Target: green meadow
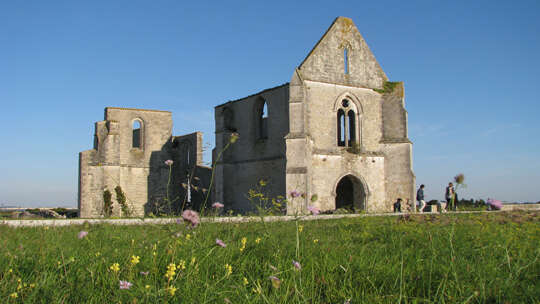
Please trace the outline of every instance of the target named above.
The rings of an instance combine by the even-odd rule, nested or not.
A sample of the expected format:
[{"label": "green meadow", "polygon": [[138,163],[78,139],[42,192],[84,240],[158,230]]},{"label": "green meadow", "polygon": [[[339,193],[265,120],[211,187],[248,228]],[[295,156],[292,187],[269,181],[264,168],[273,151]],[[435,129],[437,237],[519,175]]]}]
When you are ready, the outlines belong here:
[{"label": "green meadow", "polygon": [[[495,212],[474,214],[449,214],[351,218],[331,220],[228,224],[204,223],[195,228],[187,228],[184,224],[135,226],[89,225],[61,227],[15,228],[0,225],[0,303],[525,303],[539,303],[540,296],[540,212]],[[217,244],[216,239],[222,240],[226,248]],[[81,231],[89,232],[86,236],[78,237]]]}]

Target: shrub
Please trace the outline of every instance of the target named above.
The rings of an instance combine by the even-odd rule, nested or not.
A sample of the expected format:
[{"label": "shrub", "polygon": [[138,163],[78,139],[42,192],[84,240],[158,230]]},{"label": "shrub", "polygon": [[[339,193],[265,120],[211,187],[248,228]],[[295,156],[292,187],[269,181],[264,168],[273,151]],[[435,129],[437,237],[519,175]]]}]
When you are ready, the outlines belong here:
[{"label": "shrub", "polygon": [[131,211],[127,203],[125,194],[120,186],[118,186],[114,189],[116,193],[117,202],[121,205],[122,214],[125,216],[131,216]]},{"label": "shrub", "polygon": [[107,189],[105,189],[103,193],[104,204],[103,209],[103,215],[106,217],[110,217],[112,214],[113,207],[112,202],[112,196],[111,192]]}]

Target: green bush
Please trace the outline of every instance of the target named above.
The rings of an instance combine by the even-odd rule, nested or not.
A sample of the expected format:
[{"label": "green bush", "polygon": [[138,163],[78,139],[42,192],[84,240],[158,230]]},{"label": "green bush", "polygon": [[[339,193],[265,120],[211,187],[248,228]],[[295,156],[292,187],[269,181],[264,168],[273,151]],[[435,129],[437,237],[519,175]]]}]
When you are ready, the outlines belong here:
[{"label": "green bush", "polygon": [[111,192],[107,189],[105,189],[103,193],[104,204],[103,207],[103,215],[106,217],[110,217],[112,214],[113,207],[112,202],[112,196]]}]

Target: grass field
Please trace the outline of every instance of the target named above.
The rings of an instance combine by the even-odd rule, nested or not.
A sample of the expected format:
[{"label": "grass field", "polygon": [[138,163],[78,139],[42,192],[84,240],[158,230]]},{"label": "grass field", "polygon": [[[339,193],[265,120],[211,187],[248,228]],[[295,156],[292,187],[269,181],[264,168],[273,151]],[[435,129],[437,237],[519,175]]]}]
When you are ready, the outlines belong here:
[{"label": "grass field", "polygon": [[[7,303],[528,303],[540,303],[540,213],[528,212],[513,213],[451,214],[402,217],[371,217],[329,220],[268,223],[222,224],[205,224],[193,229],[186,229],[184,225],[142,226],[114,226],[110,225],[25,228],[0,227],[0,303]],[[88,235],[79,240],[79,231],[87,231]],[[216,239],[222,240],[227,247],[216,245]]]}]

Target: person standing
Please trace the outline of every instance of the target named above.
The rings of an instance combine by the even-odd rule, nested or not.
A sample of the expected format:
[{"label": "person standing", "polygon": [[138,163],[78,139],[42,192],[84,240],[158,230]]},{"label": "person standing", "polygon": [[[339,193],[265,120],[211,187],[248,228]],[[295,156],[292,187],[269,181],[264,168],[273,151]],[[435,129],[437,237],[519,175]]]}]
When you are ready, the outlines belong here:
[{"label": "person standing", "polygon": [[423,210],[426,205],[424,197],[424,190],[425,186],[423,183],[418,190],[416,195],[416,199],[418,203],[417,206],[418,206],[418,210],[419,212],[423,212]]},{"label": "person standing", "polygon": [[400,198],[398,198],[396,202],[393,205],[393,210],[394,212],[398,212],[401,213],[401,203],[402,199]]},{"label": "person standing", "polygon": [[447,211],[454,210],[455,212],[455,192],[452,181],[450,182],[448,186],[449,187],[446,187],[445,197],[447,202],[446,209]]}]

